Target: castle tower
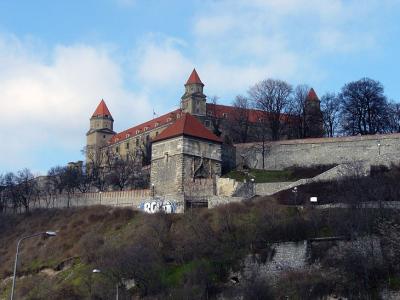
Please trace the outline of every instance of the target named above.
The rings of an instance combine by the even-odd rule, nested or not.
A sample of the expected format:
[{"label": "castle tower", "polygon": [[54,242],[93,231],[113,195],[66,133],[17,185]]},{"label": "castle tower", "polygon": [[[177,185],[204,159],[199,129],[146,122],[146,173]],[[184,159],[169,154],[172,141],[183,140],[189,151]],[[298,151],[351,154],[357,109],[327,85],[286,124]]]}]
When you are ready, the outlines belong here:
[{"label": "castle tower", "polygon": [[305,137],[310,138],[314,138],[323,137],[324,132],[323,125],[323,118],[322,113],[320,107],[320,101],[314,89],[311,88],[306,99],[305,106]]},{"label": "castle tower", "polygon": [[87,142],[86,161],[92,161],[97,159],[98,150],[102,147],[105,146],[112,136],[116,134],[113,130],[113,123],[114,121],[110,113],[106,104],[103,99],[102,99],[95,111],[90,119],[90,128],[86,135],[87,135]]},{"label": "castle tower", "polygon": [[206,116],[206,97],[203,93],[203,89],[204,85],[201,80],[195,69],[194,68],[185,85],[185,92],[181,99],[181,107],[182,111],[198,116]]},{"label": "castle tower", "polygon": [[185,112],[177,121],[167,128],[159,135],[153,139],[152,145],[151,166],[151,183],[156,194],[165,194],[184,193],[190,184],[196,178],[211,178],[221,175],[221,154],[222,140],[205,127],[197,118]]}]

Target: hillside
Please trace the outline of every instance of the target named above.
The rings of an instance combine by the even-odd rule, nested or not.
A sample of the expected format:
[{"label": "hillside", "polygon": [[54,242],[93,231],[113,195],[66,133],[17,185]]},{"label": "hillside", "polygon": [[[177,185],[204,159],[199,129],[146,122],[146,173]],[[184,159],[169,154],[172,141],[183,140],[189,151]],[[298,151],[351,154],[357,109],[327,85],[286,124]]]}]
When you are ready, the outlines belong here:
[{"label": "hillside", "polygon": [[[292,299],[314,299],[331,294],[360,297],[377,294],[383,284],[392,289],[398,288],[400,280],[397,262],[400,246],[398,225],[400,221],[397,212],[385,209],[341,209],[319,210],[309,207],[301,208],[279,205],[274,198],[260,198],[244,203],[237,203],[210,210],[195,210],[182,215],[144,214],[128,209],[116,209],[105,207],[93,207],[74,209],[36,211],[29,215],[1,216],[0,253],[1,299],[8,299],[10,293],[12,268],[16,241],[20,236],[46,230],[58,230],[58,236],[51,238],[37,238],[24,241],[20,254],[19,277],[16,289],[16,299],[113,299],[118,283],[120,299],[144,298],[149,299],[212,299],[222,293],[229,299],[240,294],[246,299],[279,299],[288,296]],[[382,259],[372,260],[369,252],[359,253],[352,243],[331,245],[313,255],[309,268],[303,270],[285,271],[274,280],[274,285],[269,279],[252,274],[255,278],[245,274],[232,278],[231,274],[242,269],[244,260],[250,253],[265,262],[273,253],[271,246],[273,242],[300,241],[317,237],[326,237],[343,236],[351,239],[376,236],[391,252]],[[95,268],[100,269],[102,273],[92,273]],[[318,261],[318,266],[312,263]]]}]

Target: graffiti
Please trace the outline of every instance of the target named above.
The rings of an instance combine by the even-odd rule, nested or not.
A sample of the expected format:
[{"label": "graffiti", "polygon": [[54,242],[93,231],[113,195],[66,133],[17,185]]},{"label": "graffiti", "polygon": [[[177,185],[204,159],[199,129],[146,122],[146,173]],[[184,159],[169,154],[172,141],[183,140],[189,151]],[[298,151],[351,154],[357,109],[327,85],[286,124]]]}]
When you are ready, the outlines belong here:
[{"label": "graffiti", "polygon": [[170,213],[175,213],[176,211],[176,207],[174,203],[170,201],[166,200],[158,199],[146,199],[137,207],[141,210],[147,213],[155,213],[159,212]]}]

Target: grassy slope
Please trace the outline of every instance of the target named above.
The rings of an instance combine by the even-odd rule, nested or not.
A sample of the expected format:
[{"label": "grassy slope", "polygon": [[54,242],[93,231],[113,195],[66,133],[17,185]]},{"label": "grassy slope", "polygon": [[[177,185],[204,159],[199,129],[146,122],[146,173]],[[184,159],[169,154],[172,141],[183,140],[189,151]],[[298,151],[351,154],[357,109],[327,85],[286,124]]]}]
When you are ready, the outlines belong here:
[{"label": "grassy slope", "polygon": [[[301,240],[314,237],[355,234],[349,230],[357,229],[360,236],[366,231],[375,231],[376,220],[383,217],[381,211],[357,211],[344,209],[323,211],[306,208],[302,210],[276,204],[273,198],[267,197],[246,203],[237,203],[210,210],[201,210],[196,213],[189,213],[182,215],[144,214],[130,210],[104,207],[93,207],[57,210],[37,211],[31,215],[7,216],[0,215],[0,278],[11,276],[14,257],[16,241],[21,236],[45,230],[58,230],[58,236],[50,239],[35,238],[25,241],[20,253],[21,263],[19,267],[19,275],[32,275],[18,281],[17,290],[18,299],[45,299],[52,295],[57,295],[57,299],[83,299],[89,296],[90,290],[110,296],[100,288],[106,286],[108,291],[113,290],[113,284],[105,281],[104,276],[93,276],[90,271],[98,266],[99,262],[111,270],[115,261],[117,271],[121,269],[129,273],[132,269],[141,271],[139,275],[146,275],[138,293],[157,294],[167,293],[178,298],[184,288],[198,294],[211,287],[215,290],[225,278],[226,271],[237,268],[242,258],[249,253],[266,253],[271,242]],[[71,257],[77,257],[71,267],[57,272],[51,277],[38,272],[46,268],[56,269],[62,262]],[[9,281],[0,286],[0,298],[5,299],[9,293],[11,282]],[[393,219],[398,217],[390,212],[385,218]],[[184,297],[193,298],[189,294]],[[281,195],[277,195],[280,201]]]},{"label": "grassy slope", "polygon": [[[24,241],[20,254],[19,276],[37,274],[45,268],[57,269],[62,262],[72,257],[76,257],[71,268],[61,271],[57,271],[51,280],[43,275],[28,276],[17,284],[20,295],[31,299],[27,295],[38,297],[44,290],[59,291],[67,286],[79,295],[88,295],[88,279],[91,275],[91,270],[97,266],[93,257],[106,248],[118,248],[133,245],[138,241],[151,251],[156,250],[152,245],[160,242],[161,262],[157,266],[159,279],[164,286],[172,287],[181,285],[188,274],[202,270],[216,283],[223,279],[223,269],[233,267],[238,259],[248,252],[250,239],[255,239],[259,233],[254,229],[269,230],[265,225],[258,226],[272,212],[275,218],[281,216],[282,220],[273,225],[276,240],[281,226],[286,233],[280,237],[286,239],[304,238],[306,234],[298,232],[299,226],[297,216],[291,226],[285,218],[293,215],[292,209],[280,208],[267,201],[253,205],[235,204],[226,209],[204,210],[195,215],[191,214],[181,215],[147,215],[127,209],[112,209],[105,207],[92,207],[60,210],[38,211],[28,216],[0,216],[2,230],[0,236],[0,278],[4,279],[11,276],[16,242],[19,237],[36,232],[48,230],[58,230],[58,236],[51,238],[35,238]],[[5,298],[10,290],[11,281],[8,281],[2,288],[0,295]],[[151,245],[147,246],[148,237],[155,239],[150,241]],[[163,234],[156,232],[168,230]]]},{"label": "grassy slope", "polygon": [[335,165],[323,165],[310,168],[304,168],[296,167],[290,168],[283,170],[271,170],[251,169],[244,171],[234,170],[222,176],[226,178],[231,178],[242,182],[245,180],[250,181],[248,180],[254,179],[256,183],[281,182],[291,182],[296,181],[303,178],[310,178],[322,173],[328,170]]}]

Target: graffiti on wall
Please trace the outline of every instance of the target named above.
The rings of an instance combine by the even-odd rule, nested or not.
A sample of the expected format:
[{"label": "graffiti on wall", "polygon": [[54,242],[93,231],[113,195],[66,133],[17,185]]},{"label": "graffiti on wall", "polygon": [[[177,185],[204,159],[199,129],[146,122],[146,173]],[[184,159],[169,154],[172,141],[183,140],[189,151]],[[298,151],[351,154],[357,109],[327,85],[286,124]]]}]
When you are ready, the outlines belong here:
[{"label": "graffiti on wall", "polygon": [[139,204],[138,208],[143,211],[147,213],[155,213],[160,212],[171,213],[175,213],[176,211],[176,206],[174,202],[172,201],[161,199],[154,198],[152,199],[148,199],[144,200]]}]

